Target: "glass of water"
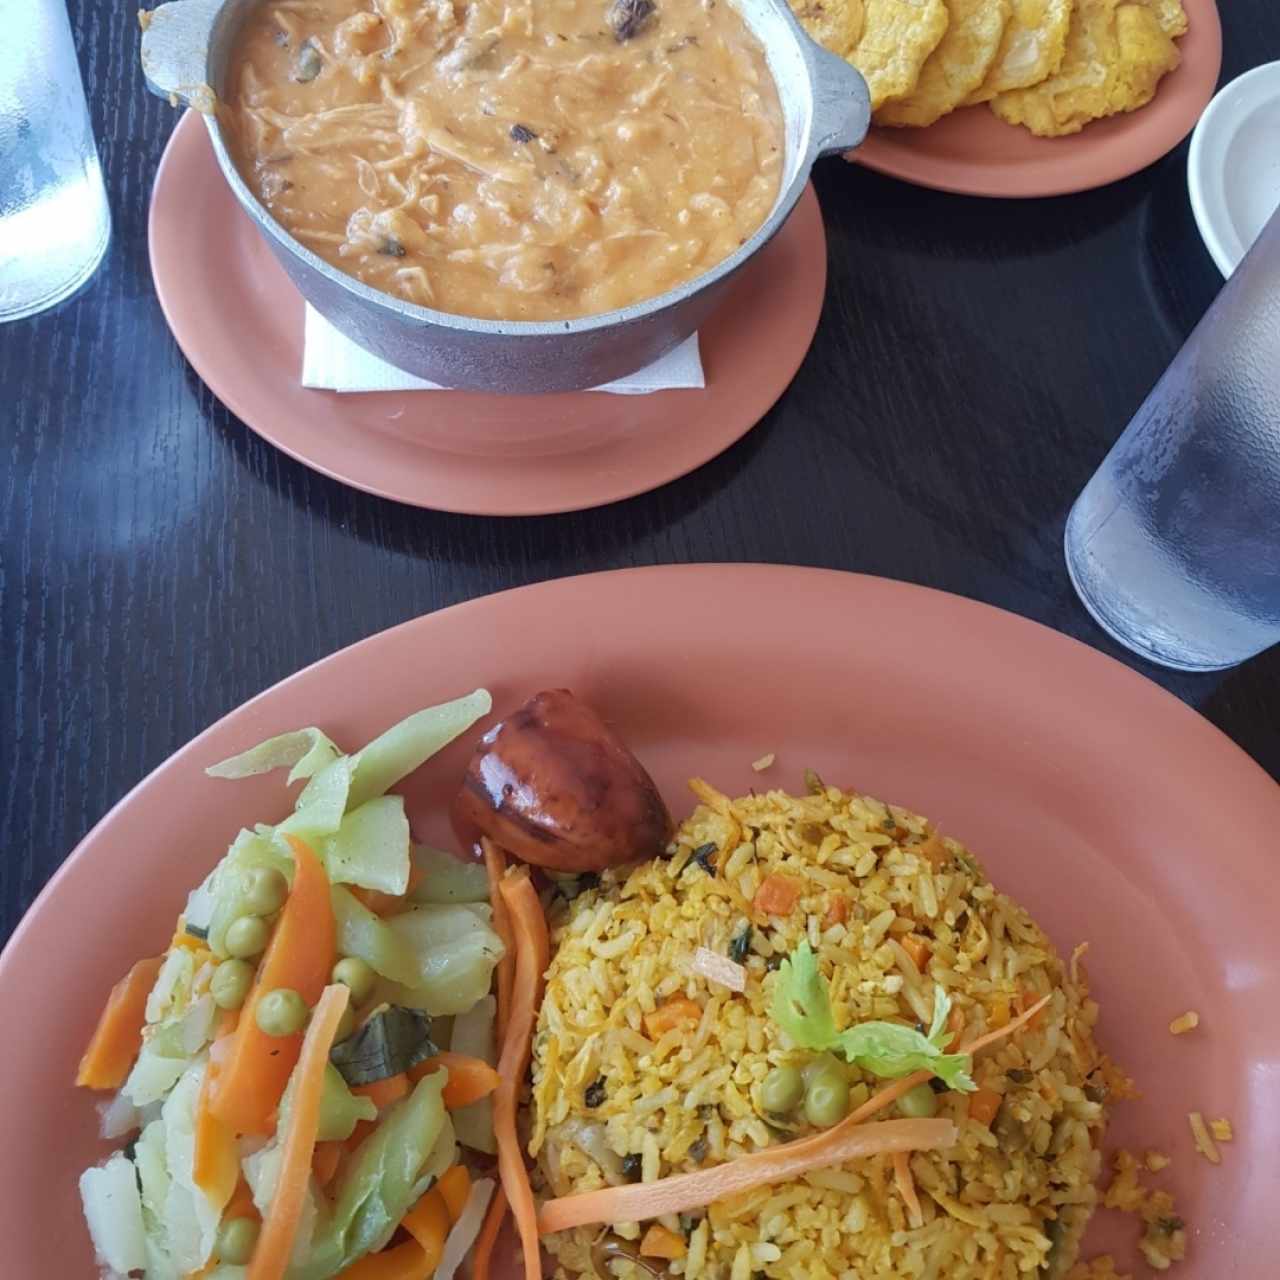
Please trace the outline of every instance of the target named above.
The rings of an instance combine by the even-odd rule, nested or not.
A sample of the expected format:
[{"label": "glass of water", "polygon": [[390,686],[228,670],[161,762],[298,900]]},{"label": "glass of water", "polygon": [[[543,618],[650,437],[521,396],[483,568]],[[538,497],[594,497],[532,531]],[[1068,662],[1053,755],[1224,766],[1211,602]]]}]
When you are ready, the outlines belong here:
[{"label": "glass of water", "polygon": [[1280,641],[1280,216],[1277,212],[1077,500],[1066,523],[1066,562],[1078,595],[1100,625],[1121,643],[1157,664],[1194,672],[1231,667]]},{"label": "glass of water", "polygon": [[4,28],[0,43],[0,322],[35,314],[70,296],[94,274],[105,252],[110,234],[110,215],[64,0],[0,0],[0,17]]}]

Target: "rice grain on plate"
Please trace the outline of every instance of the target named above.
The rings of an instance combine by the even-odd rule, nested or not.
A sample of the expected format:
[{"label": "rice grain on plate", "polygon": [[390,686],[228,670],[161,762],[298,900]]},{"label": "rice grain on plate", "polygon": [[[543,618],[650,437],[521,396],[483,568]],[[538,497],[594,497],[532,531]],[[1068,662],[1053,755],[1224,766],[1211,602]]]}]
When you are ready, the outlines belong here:
[{"label": "rice grain on plate", "polygon": [[[1053,996],[1043,1013],[1013,1036],[976,1055],[972,1074],[979,1089],[999,1095],[991,1121],[969,1118],[969,1095],[938,1093],[936,1114],[956,1120],[962,1134],[955,1148],[912,1155],[910,1167],[924,1217],[913,1230],[888,1155],[828,1168],[661,1222],[686,1240],[685,1255],[666,1264],[669,1275],[708,1280],[806,1277],[815,1280],[998,1280],[1066,1274],[1093,1206],[1110,1081],[1125,1083],[1093,1042],[1097,1010],[1080,967],[1072,977],[1029,913],[994,888],[971,853],[911,812],[813,781],[805,797],[774,791],[733,800],[694,780],[701,804],[678,831],[668,858],[602,875],[599,885],[553,909],[553,959],[535,1041],[529,1143],[544,1196],[559,1195],[704,1168],[812,1131],[799,1114],[783,1119],[763,1110],[760,1085],[775,1066],[803,1066],[813,1055],[795,1049],[769,1016],[777,966],[804,940],[816,952],[839,1027],[874,1019],[929,1025],[938,987],[950,996],[955,1029],[967,1039],[1000,1027],[1044,994]],[[591,1227],[546,1237],[560,1276],[593,1274],[592,1248],[609,1229]],[[730,957],[747,971],[744,991],[729,991],[693,964],[700,947]],[[609,1272],[625,1278],[648,1274],[621,1254],[640,1246],[642,1224],[614,1224]],[[779,915],[761,910],[774,892],[756,897],[767,877],[784,877],[796,890],[794,906]],[[886,1083],[850,1066],[851,1108]]]}]

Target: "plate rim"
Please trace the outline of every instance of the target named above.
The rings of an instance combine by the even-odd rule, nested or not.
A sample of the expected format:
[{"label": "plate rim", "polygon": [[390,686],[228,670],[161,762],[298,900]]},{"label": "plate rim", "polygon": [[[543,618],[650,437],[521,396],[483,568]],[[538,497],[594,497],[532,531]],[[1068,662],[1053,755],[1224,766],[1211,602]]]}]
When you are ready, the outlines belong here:
[{"label": "plate rim", "polygon": [[[1250,246],[1240,245],[1239,255],[1230,249],[1219,227],[1219,218],[1214,211],[1220,190],[1223,216],[1229,220],[1230,210],[1222,179],[1226,149],[1207,150],[1212,135],[1226,126],[1225,114],[1245,95],[1253,94],[1253,109],[1269,98],[1280,102],[1280,59],[1260,64],[1239,75],[1219,89],[1206,108],[1192,133],[1187,163],[1187,180],[1189,197],[1195,221],[1205,247],[1225,280],[1231,276]],[[1272,92],[1264,96],[1257,95],[1256,86],[1268,81],[1274,82]],[[1230,229],[1233,241],[1238,241],[1232,225]],[[1233,131],[1225,140],[1228,144],[1235,135]]]},{"label": "plate rim", "polygon": [[1152,705],[1185,720],[1188,733],[1200,738],[1232,766],[1242,785],[1258,790],[1259,802],[1270,802],[1280,819],[1280,785],[1233,739],[1188,704],[1146,676],[1082,640],[1014,611],[940,588],[855,571],[764,562],[720,562],[710,561],[624,567],[542,580],[463,600],[400,622],[355,641],[309,663],[240,702],[174,750],[126,791],[71,849],[19,920],[0,952],[0,993],[21,939],[73,866],[99,841],[118,813],[133,804],[139,793],[157,785],[162,776],[181,766],[231,721],[259,709],[288,686],[311,679],[323,668],[339,663],[351,663],[387,644],[402,633],[441,624],[437,621],[499,606],[493,602],[528,598],[598,581],[670,576],[694,577],[709,574],[743,579],[742,588],[758,591],[768,584],[786,587],[798,576],[855,590],[901,592],[972,617],[991,615],[1003,626],[1090,662],[1136,697],[1150,699]]}]

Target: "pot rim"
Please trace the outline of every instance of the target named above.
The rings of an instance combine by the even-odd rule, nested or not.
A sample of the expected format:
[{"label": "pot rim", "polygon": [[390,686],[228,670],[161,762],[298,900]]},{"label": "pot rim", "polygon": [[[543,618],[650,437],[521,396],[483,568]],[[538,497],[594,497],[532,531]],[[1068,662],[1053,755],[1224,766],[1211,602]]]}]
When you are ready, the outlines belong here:
[{"label": "pot rim", "polygon": [[[767,218],[735,251],[705,271],[668,290],[620,308],[569,319],[536,321],[490,319],[443,311],[402,300],[339,270],[305,245],[280,224],[249,187],[232,158],[218,118],[218,99],[208,82],[213,38],[223,10],[232,0],[183,0],[154,9],[143,37],[143,65],[149,89],[163,97],[184,101],[203,115],[218,165],[239,203],[263,232],[301,264],[367,305],[419,326],[449,329],[460,333],[522,339],[547,339],[625,328],[684,304],[739,269],[772,238],[789,217],[809,181],[814,163],[823,155],[844,153],[862,143],[870,123],[869,93],[859,71],[812,40],[799,23],[786,0],[767,0],[787,29],[804,66],[808,97],[808,114],[799,163],[790,182],[780,192]],[[197,52],[205,80],[194,88],[179,75],[173,85],[165,81],[162,56],[148,56],[147,39],[163,9],[184,9],[205,33],[204,47]],[[192,50],[186,49],[177,59],[189,68]],[[771,68],[775,88],[782,89]]]}]

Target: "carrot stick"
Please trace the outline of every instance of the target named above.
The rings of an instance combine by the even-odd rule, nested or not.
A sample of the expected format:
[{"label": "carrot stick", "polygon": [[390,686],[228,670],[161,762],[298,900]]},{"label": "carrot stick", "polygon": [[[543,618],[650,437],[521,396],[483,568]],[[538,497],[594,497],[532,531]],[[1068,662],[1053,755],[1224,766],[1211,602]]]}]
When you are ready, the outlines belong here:
[{"label": "carrot stick", "polygon": [[923,1215],[910,1167],[909,1154],[905,1151],[895,1151],[892,1155],[892,1164],[896,1186],[904,1202],[908,1215],[908,1219],[912,1228],[919,1228],[923,1223]]},{"label": "carrot stick", "polygon": [[507,1215],[508,1207],[505,1191],[500,1185],[495,1191],[487,1211],[485,1219],[472,1251],[471,1263],[472,1273],[472,1280],[488,1280],[493,1251]]},{"label": "carrot stick", "polygon": [[350,995],[346,987],[338,983],[325,988],[315,1008],[297,1061],[297,1074],[287,1131],[284,1135],[279,1170],[274,1194],[264,1219],[261,1232],[246,1274],[246,1280],[283,1280],[289,1264],[308,1189],[319,1126],[324,1077],[335,1036]]},{"label": "carrot stick", "polygon": [[402,1073],[365,1085],[355,1086],[350,1089],[352,1094],[369,1098],[380,1111],[407,1096],[411,1088],[408,1074]]},{"label": "carrot stick", "polygon": [[444,1050],[410,1069],[409,1076],[415,1082],[433,1071],[445,1068],[449,1074],[441,1096],[447,1109],[454,1109],[468,1105],[492,1094],[501,1082],[498,1071],[483,1060]]},{"label": "carrot stick", "polygon": [[953,1145],[959,1134],[953,1122],[943,1119],[901,1119],[869,1125],[844,1123],[804,1139],[753,1152],[709,1169],[672,1176],[652,1183],[624,1185],[559,1198],[544,1204],[538,1223],[544,1234],[601,1223],[637,1222],[699,1208],[759,1187],[790,1180],[809,1171],[881,1153],[944,1148]]},{"label": "carrot stick", "polygon": [[542,1280],[537,1213],[516,1127],[518,1092],[530,1060],[535,1022],[542,995],[544,975],[549,963],[549,941],[545,917],[526,868],[522,868],[503,877],[498,889],[509,911],[516,958],[508,1022],[498,1069],[501,1079],[493,1095],[493,1116],[501,1181],[520,1233],[523,1248],[525,1280]]},{"label": "carrot stick", "polygon": [[235,1134],[212,1112],[210,1104],[214,1089],[218,1067],[215,1059],[210,1057],[197,1101],[194,1125],[193,1169],[192,1174],[194,1185],[201,1189],[214,1207],[221,1213],[235,1192],[240,1176],[240,1158]]},{"label": "carrot stick", "polygon": [[336,930],[327,877],[316,855],[302,840],[289,836],[295,859],[294,881],[243,1009],[232,1045],[218,1073],[211,1103],[212,1112],[237,1134],[270,1134],[274,1129],[273,1115],[304,1043],[301,1033],[283,1037],[266,1035],[257,1025],[255,1014],[257,1004],[270,989],[283,988],[295,989],[309,1005],[315,1003],[328,980],[336,948]]},{"label": "carrot stick", "polygon": [[146,1002],[164,960],[163,955],[138,961],[110,992],[92,1037],[79,1065],[75,1085],[98,1090],[118,1088],[124,1083],[141,1048]]},{"label": "carrot stick", "polygon": [[[814,1168],[825,1167],[865,1155],[941,1148],[955,1142],[957,1129],[949,1120],[891,1121],[868,1127],[862,1123],[935,1074],[923,1068],[890,1083],[832,1128],[819,1134],[749,1154],[707,1170],[670,1177],[654,1183],[624,1186],[563,1197],[544,1204],[539,1219],[540,1230],[545,1233],[596,1223],[630,1222],[700,1207],[733,1194],[793,1177]],[[960,1051],[970,1054],[1013,1033],[1049,1000],[1048,996],[1002,1028],[979,1037]],[[903,1130],[903,1124],[931,1128]]]},{"label": "carrot stick", "polygon": [[508,867],[504,852],[486,837],[480,840],[488,875],[492,913],[492,927],[504,944],[504,958],[498,963],[496,980],[497,994],[496,1028],[499,1053],[503,1043],[510,1012],[515,965],[515,943],[509,911],[500,891],[500,885]]},{"label": "carrot stick", "polygon": [[425,1256],[421,1274],[427,1278],[438,1266],[444,1243],[451,1226],[451,1220],[446,1203],[437,1186],[425,1193],[401,1221],[401,1225],[414,1239]]},{"label": "carrot stick", "polygon": [[460,1164],[451,1167],[439,1180],[436,1187],[444,1200],[452,1223],[456,1223],[465,1207],[471,1188],[471,1177],[466,1167]]}]

